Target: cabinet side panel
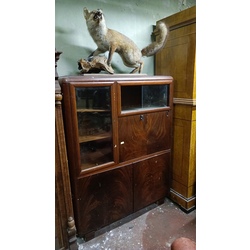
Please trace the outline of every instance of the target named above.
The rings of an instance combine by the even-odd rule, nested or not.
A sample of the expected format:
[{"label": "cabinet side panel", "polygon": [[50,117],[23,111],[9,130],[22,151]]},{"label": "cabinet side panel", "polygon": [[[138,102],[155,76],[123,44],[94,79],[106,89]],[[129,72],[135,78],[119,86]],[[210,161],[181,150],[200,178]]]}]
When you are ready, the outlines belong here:
[{"label": "cabinet side panel", "polygon": [[189,166],[190,148],[190,138],[191,126],[189,122],[184,120],[175,119],[174,122],[174,135],[173,156],[173,179],[177,180],[184,185],[188,185]]},{"label": "cabinet side panel", "polygon": [[196,100],[196,18],[196,8],[195,6],[186,10],[160,20],[168,24],[170,32],[168,40],[163,50],[156,54],[155,61],[155,71],[157,75],[171,75],[174,80],[174,103],[173,130],[174,130],[173,141],[172,177],[171,184],[170,197],[184,208],[188,210],[195,206],[195,188],[196,168],[195,164],[196,148],[195,122]]}]

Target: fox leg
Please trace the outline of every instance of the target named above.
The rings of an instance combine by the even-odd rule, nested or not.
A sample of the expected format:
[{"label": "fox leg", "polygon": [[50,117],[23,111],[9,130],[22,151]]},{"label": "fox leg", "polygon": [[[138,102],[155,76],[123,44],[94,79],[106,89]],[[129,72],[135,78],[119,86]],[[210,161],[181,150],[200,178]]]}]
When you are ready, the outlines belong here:
[{"label": "fox leg", "polygon": [[88,58],[99,55],[100,54],[107,52],[102,50],[101,51],[98,47],[96,50],[91,53],[88,57]]},{"label": "fox leg", "polygon": [[141,73],[143,69],[144,63],[143,61],[138,62],[140,63],[139,72],[140,73]]},{"label": "fox leg", "polygon": [[144,63],[142,62],[144,61],[139,61],[139,63],[138,61],[139,65],[135,67],[136,68],[129,73],[133,74],[137,72],[140,73],[141,73],[143,68]]},{"label": "fox leg", "polygon": [[109,49],[109,54],[108,58],[107,63],[110,67],[112,59],[112,58],[115,51],[116,51],[117,47],[113,45],[111,45]]}]

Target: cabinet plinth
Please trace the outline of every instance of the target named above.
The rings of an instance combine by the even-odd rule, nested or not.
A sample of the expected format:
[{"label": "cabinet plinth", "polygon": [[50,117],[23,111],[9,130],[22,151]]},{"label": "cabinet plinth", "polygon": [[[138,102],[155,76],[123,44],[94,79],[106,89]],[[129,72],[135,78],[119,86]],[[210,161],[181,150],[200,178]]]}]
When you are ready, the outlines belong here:
[{"label": "cabinet plinth", "polygon": [[172,140],[173,94],[173,78],[169,76],[119,75],[93,75],[83,76],[70,76],[59,79],[63,94],[63,111],[68,158],[76,225],[78,236],[83,237],[87,240],[95,237],[97,231],[119,220],[124,218],[149,205],[160,201],[169,196],[170,192],[170,175]]}]

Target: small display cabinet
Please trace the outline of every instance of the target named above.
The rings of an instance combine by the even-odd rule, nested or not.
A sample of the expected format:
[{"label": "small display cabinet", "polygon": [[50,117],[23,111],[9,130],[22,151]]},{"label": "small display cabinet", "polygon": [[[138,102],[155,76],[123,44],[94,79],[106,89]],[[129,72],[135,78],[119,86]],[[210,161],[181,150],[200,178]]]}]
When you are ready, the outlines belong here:
[{"label": "small display cabinet", "polygon": [[66,139],[75,218],[78,235],[88,240],[95,236],[96,231],[137,211],[153,203],[163,201],[165,197],[169,195],[170,186],[169,182],[171,161],[173,97],[173,79],[169,76],[122,75],[89,75],[60,78],[63,96],[63,109]]}]

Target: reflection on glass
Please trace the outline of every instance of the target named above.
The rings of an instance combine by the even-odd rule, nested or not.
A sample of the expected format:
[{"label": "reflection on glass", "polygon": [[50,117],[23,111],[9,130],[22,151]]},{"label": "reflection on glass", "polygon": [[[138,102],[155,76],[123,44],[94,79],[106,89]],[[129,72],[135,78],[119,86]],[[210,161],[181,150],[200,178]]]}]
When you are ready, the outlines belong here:
[{"label": "reflection on glass", "polygon": [[110,87],[84,87],[80,88],[76,88],[76,95],[77,115],[78,125],[79,143],[81,158],[81,162],[82,170],[113,161],[113,149],[112,124],[110,93]]},{"label": "reflection on glass", "polygon": [[169,89],[169,85],[138,85],[136,86],[121,86],[121,107],[122,111],[136,110],[145,109],[150,109],[154,108],[165,107],[169,105],[168,96]]}]

